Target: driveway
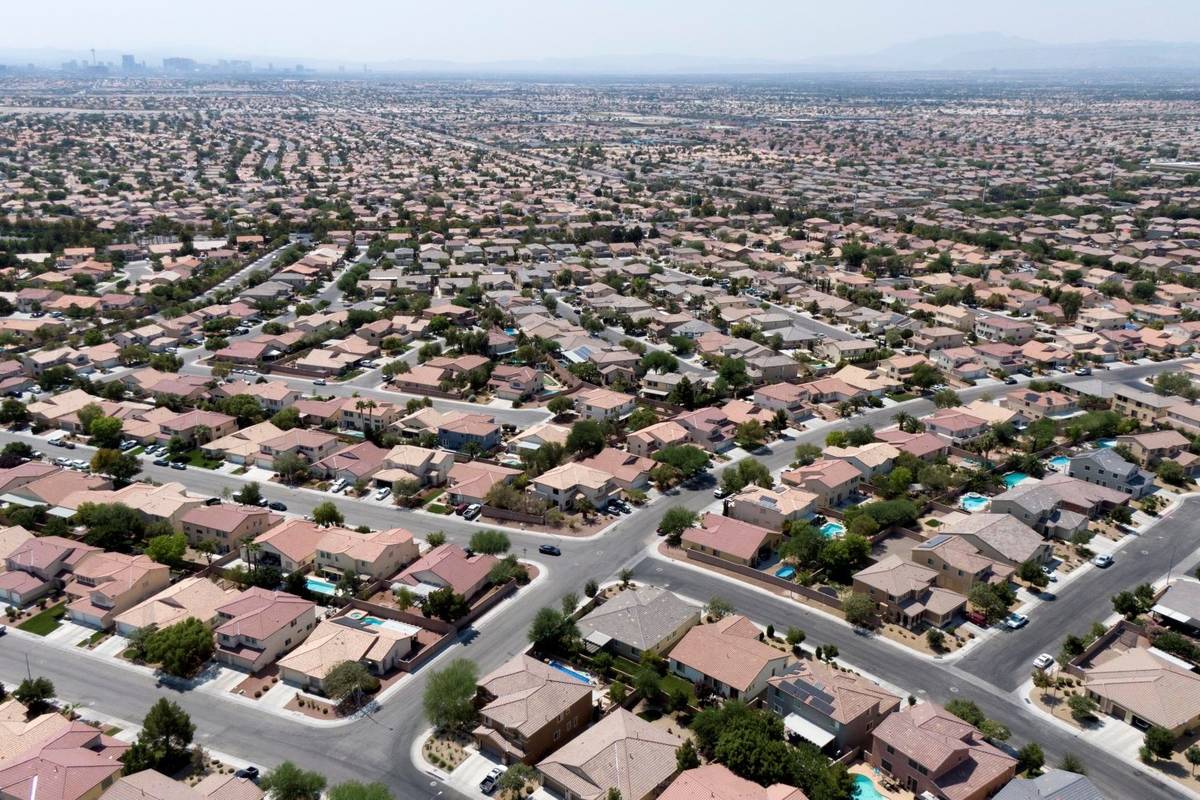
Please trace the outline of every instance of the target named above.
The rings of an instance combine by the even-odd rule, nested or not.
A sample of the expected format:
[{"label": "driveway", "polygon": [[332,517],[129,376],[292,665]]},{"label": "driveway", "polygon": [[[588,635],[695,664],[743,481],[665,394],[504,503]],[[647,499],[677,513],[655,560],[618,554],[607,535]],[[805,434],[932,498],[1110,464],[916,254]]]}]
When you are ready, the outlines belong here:
[{"label": "driveway", "polygon": [[483,779],[493,768],[503,765],[497,760],[478,752],[473,752],[462,764],[451,773],[446,783],[468,797],[481,798],[487,797],[479,788],[480,783]]}]

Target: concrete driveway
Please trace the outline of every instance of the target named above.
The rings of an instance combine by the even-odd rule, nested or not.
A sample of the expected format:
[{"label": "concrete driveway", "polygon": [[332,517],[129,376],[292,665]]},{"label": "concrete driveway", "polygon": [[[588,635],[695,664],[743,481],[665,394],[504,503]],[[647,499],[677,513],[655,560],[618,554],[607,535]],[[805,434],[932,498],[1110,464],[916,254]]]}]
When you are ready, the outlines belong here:
[{"label": "concrete driveway", "polygon": [[497,760],[478,752],[473,752],[462,764],[451,773],[447,782],[453,788],[469,797],[478,798],[486,797],[479,787],[480,783],[493,768],[503,765]]}]

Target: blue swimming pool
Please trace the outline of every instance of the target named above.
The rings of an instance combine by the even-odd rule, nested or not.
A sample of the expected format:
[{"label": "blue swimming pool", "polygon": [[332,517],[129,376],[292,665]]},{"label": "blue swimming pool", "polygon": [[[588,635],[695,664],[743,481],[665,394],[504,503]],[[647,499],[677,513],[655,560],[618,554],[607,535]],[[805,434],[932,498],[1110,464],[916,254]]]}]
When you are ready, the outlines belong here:
[{"label": "blue swimming pool", "polygon": [[975,512],[984,510],[989,506],[990,502],[989,498],[976,493],[968,493],[960,498],[959,503],[960,508],[969,512]]},{"label": "blue swimming pool", "polygon": [[367,625],[378,626],[382,625],[384,621],[381,619],[371,616],[367,616],[362,618],[362,622]]},{"label": "blue swimming pool", "polygon": [[1065,472],[1070,462],[1070,458],[1066,456],[1056,456],[1048,461],[1049,466],[1056,470]]},{"label": "blue swimming pool", "polygon": [[1024,481],[1029,477],[1026,473],[1020,472],[1011,472],[1003,475],[1003,481],[1007,489],[1011,489]]},{"label": "blue swimming pool", "polygon": [[867,776],[856,773],[853,777],[853,792],[852,797],[856,800],[886,800],[886,797],[878,791],[873,780]]},{"label": "blue swimming pool", "polygon": [[1111,438],[1107,438],[1105,439],[1101,439],[1096,442],[1097,446],[1103,448],[1112,448],[1116,446],[1118,440]]},{"label": "blue swimming pool", "polygon": [[552,660],[548,662],[550,667],[563,673],[585,684],[591,685],[591,680],[589,676],[583,673],[577,671],[557,661]]},{"label": "blue swimming pool", "polygon": [[846,532],[846,528],[842,523],[834,521],[830,521],[823,524],[819,529],[820,533],[826,538],[835,538],[842,535]]},{"label": "blue swimming pool", "polygon": [[776,576],[786,580],[789,580],[795,576],[796,572],[795,568],[791,566],[784,566],[775,571]]},{"label": "blue swimming pool", "polygon": [[309,591],[320,594],[333,596],[336,592],[336,587],[333,583],[317,577],[311,576],[306,576],[306,585]]}]

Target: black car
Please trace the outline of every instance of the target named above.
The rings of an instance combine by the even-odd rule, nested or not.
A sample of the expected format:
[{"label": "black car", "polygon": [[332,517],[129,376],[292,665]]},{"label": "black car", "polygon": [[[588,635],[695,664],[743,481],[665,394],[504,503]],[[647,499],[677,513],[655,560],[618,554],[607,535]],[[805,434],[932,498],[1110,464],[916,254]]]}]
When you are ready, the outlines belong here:
[{"label": "black car", "polygon": [[154,460],[153,464],[156,466],[170,466],[171,462],[165,458],[159,458]]},{"label": "black car", "polygon": [[284,503],[277,501],[273,501],[268,503],[268,507],[272,510],[279,511],[286,511],[287,507]]},{"label": "black car", "polygon": [[222,504],[222,498],[218,497],[211,497],[205,500],[205,505],[209,506],[213,506]]},{"label": "black car", "polygon": [[258,768],[254,766],[249,766],[239,770],[235,773],[235,777],[245,779],[256,782],[258,780],[260,773]]},{"label": "black car", "polygon": [[539,553],[554,556],[561,556],[561,551],[559,547],[547,544],[542,544],[538,549]]}]

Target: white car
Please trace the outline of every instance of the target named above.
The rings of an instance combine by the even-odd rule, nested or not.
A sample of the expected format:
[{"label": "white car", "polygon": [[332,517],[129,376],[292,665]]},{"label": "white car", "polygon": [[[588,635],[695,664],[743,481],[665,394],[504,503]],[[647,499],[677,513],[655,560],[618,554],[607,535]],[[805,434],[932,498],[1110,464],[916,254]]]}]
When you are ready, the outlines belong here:
[{"label": "white car", "polygon": [[381,487],[375,494],[376,499],[382,500],[388,497],[391,493],[391,489],[388,487]]},{"label": "white car", "polygon": [[1033,664],[1036,669],[1040,671],[1045,671],[1055,663],[1055,659],[1050,655],[1046,653],[1042,653],[1034,659]]},{"label": "white car", "polygon": [[1091,563],[1098,568],[1106,568],[1110,566],[1115,562],[1112,556],[1107,554],[1099,554],[1091,559]]},{"label": "white car", "polygon": [[1016,612],[1012,612],[1003,621],[1004,626],[1012,630],[1016,630],[1021,628],[1028,624],[1029,618],[1025,615]]}]

